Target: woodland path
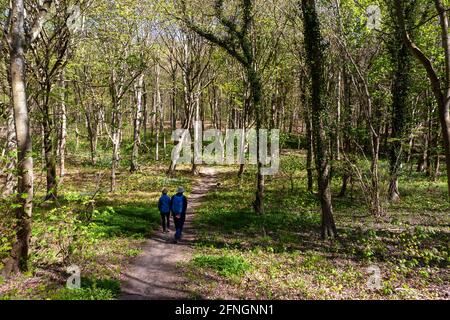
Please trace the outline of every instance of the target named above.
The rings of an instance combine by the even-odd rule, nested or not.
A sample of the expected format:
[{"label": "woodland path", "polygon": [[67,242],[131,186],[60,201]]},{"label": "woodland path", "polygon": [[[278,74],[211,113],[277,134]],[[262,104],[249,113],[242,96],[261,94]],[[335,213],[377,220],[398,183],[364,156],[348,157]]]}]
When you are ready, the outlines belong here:
[{"label": "woodland path", "polygon": [[201,205],[202,199],[209,191],[216,187],[217,182],[216,177],[216,171],[212,168],[202,168],[199,180],[194,183],[191,193],[188,198],[188,205],[186,221],[184,227],[182,240],[177,244],[173,244],[174,228],[173,220],[171,218],[170,233],[163,233],[160,229],[145,243],[142,253],[134,259],[121,276],[121,293],[119,300],[159,300],[186,299],[190,298],[190,292],[183,289],[187,280],[176,266],[181,262],[189,261],[193,253],[193,245],[196,238],[192,223],[193,217],[197,208]]}]

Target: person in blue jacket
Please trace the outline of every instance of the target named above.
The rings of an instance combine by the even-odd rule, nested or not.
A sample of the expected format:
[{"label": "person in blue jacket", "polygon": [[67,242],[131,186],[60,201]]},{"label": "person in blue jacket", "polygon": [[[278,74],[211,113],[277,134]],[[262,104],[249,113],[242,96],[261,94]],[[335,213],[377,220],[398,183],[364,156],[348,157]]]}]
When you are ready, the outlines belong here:
[{"label": "person in blue jacket", "polygon": [[171,209],[175,225],[176,231],[174,239],[174,243],[176,243],[181,239],[183,228],[185,221],[188,202],[186,196],[183,195],[185,191],[183,187],[179,187],[176,194],[171,198]]},{"label": "person in blue jacket", "polygon": [[169,232],[170,224],[171,201],[171,198],[167,195],[168,191],[165,187],[162,191],[162,195],[159,200],[158,203],[158,208],[160,212],[163,231],[165,233]]}]

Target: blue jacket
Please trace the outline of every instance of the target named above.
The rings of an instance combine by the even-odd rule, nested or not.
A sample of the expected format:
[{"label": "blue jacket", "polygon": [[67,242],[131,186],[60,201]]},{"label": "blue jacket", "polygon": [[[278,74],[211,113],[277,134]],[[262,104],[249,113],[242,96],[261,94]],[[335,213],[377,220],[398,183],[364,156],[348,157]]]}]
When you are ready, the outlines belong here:
[{"label": "blue jacket", "polygon": [[170,205],[173,216],[175,216],[177,215],[173,212],[172,207],[173,200],[175,196],[179,196],[181,195],[183,199],[183,209],[181,214],[181,218],[184,219],[186,215],[187,207],[188,204],[186,196],[185,196],[182,194],[177,194],[173,196],[172,197]]},{"label": "blue jacket", "polygon": [[162,213],[166,214],[170,213],[171,209],[171,199],[167,194],[163,194],[160,198],[158,204],[158,208],[161,214]]}]

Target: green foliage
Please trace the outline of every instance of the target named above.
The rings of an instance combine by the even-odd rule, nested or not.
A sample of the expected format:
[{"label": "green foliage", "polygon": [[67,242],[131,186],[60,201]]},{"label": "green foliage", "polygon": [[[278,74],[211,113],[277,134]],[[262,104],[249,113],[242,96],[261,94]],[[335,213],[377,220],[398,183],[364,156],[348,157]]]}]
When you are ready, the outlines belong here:
[{"label": "green foliage", "polygon": [[49,298],[52,300],[113,300],[115,297],[111,291],[106,289],[98,288],[94,287],[90,288],[70,289],[66,288],[60,290]]},{"label": "green foliage", "polygon": [[282,158],[280,166],[282,175],[285,176],[289,179],[290,183],[290,188],[291,192],[294,191],[295,187],[295,180],[297,180],[299,174],[305,170],[306,170],[306,165],[304,161],[297,155],[289,155],[287,156]]},{"label": "green foliage", "polygon": [[35,265],[45,265],[59,263],[66,264],[70,263],[74,255],[80,255],[84,249],[94,242],[88,237],[87,228],[78,218],[76,214],[68,207],[62,207],[53,209],[40,215],[39,219],[45,219],[45,224],[35,224],[32,236],[32,260]]},{"label": "green foliage", "polygon": [[404,258],[399,260],[401,265],[411,268],[419,266],[423,266],[444,265],[449,263],[449,247],[442,247],[438,246],[430,247],[429,245],[436,233],[432,230],[429,231],[423,228],[417,227],[414,231],[402,233],[396,236],[400,248],[404,254]]},{"label": "green foliage", "polygon": [[247,271],[251,269],[251,265],[242,258],[243,257],[232,255],[217,256],[205,255],[198,255],[192,259],[194,266],[202,268],[208,268],[217,271],[219,275],[226,277],[239,276],[244,275]]},{"label": "green foliage", "polygon": [[280,147],[283,149],[295,149],[295,150],[299,149],[303,149],[303,150],[307,148],[307,141],[304,135],[300,135],[291,133],[280,133]]},{"label": "green foliage", "polygon": [[308,250],[305,254],[305,257],[301,264],[301,266],[307,270],[313,270],[319,267],[320,264],[323,263],[324,259],[323,256],[315,252],[309,251]]},{"label": "green foliage", "polygon": [[149,235],[149,232],[158,225],[160,217],[156,207],[149,207],[146,205],[141,206],[129,205],[131,206],[107,207],[101,210],[96,210],[93,217],[92,222],[89,226],[90,231],[97,237],[102,238],[120,237],[122,236],[138,238],[142,238]]},{"label": "green foliage", "polygon": [[0,270],[1,268],[3,259],[9,256],[10,251],[12,248],[12,244],[15,239],[15,234],[16,236],[15,230],[16,220],[14,217],[14,209],[9,200],[4,202],[0,204]]}]

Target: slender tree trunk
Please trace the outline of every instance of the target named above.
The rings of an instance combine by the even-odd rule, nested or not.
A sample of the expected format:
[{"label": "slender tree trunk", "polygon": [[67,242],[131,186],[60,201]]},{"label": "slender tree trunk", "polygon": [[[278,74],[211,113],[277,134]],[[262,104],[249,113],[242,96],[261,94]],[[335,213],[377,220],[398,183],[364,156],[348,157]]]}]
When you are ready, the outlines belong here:
[{"label": "slender tree trunk", "polygon": [[143,109],[143,124],[142,122],[144,145],[145,145],[147,140],[147,136],[148,116],[148,101],[147,86],[145,80],[143,83],[143,93],[142,97]]},{"label": "slender tree trunk", "polygon": [[338,71],[337,88],[337,109],[336,113],[337,117],[336,119],[335,148],[335,159],[339,161],[341,158],[341,152],[340,154],[341,148],[341,108],[342,86],[341,81],[342,83],[342,77],[341,70]]},{"label": "slender tree trunk", "polygon": [[264,214],[264,183],[265,185],[264,177],[262,173],[263,164],[261,159],[260,150],[260,143],[259,130],[261,129],[262,121],[261,117],[262,117],[261,105],[262,95],[262,87],[261,80],[259,74],[255,71],[255,67],[253,64],[253,60],[246,68],[248,82],[250,87],[253,107],[255,113],[256,123],[256,129],[257,158],[257,184],[256,197],[254,203],[254,208],[256,213],[261,215]]},{"label": "slender tree trunk", "polygon": [[[344,97],[344,119],[343,142],[343,150],[348,157],[352,151],[351,135],[352,123],[352,107],[351,102],[352,98],[351,85],[351,81],[350,76],[347,69],[348,67],[344,64],[343,71]],[[346,194],[348,185],[351,181],[352,178],[350,169],[346,163],[342,177],[342,184],[340,192],[338,197],[344,197]]]},{"label": "slender tree trunk", "polygon": [[64,73],[61,74],[60,84],[63,91],[61,95],[60,114],[60,126],[59,147],[58,145],[59,151],[59,157],[60,161],[59,166],[61,180],[65,175],[65,162],[66,152],[67,130],[67,121],[66,98],[67,97],[66,90],[66,85],[64,79]]},{"label": "slender tree trunk", "polygon": [[55,129],[52,117],[50,113],[50,107],[48,104],[48,100],[46,97],[45,99],[43,107],[44,112],[43,117],[44,141],[45,161],[46,172],[47,188],[47,192],[46,199],[57,198],[57,184],[56,161],[56,156],[54,132]]},{"label": "slender tree trunk", "polygon": [[161,124],[160,124],[162,116],[160,112],[162,107],[161,88],[160,83],[160,67],[158,63],[156,66],[156,74],[155,95],[155,123],[156,129],[155,127],[156,133],[155,154],[155,160],[158,161],[160,160],[159,150],[160,138]]},{"label": "slender tree trunk", "polygon": [[[305,93],[302,89],[302,102],[304,107],[304,111],[306,127],[306,131],[307,153],[306,161],[307,181],[307,189],[309,192],[313,192],[314,185],[313,170],[314,165],[313,164],[314,158],[313,152],[314,146],[313,147],[314,140],[313,142],[312,126],[310,112],[308,104],[308,100]],[[304,84],[305,89],[307,87]]]},{"label": "slender tree trunk", "polygon": [[116,132],[113,136],[112,147],[113,147],[112,154],[111,176],[111,184],[110,189],[111,193],[116,191],[117,183],[116,178],[118,165],[119,163],[119,148],[120,142],[118,134],[120,133]]},{"label": "slender tree trunk", "polygon": [[119,155],[120,150],[121,138],[121,117],[122,117],[119,104],[116,104],[114,113],[112,121],[112,152],[111,175],[111,182],[110,191],[115,193],[117,186],[117,170],[119,166],[120,158],[120,153]]},{"label": "slender tree trunk", "polygon": [[327,107],[324,84],[325,84],[324,73],[324,60],[322,42],[319,19],[316,10],[316,5],[315,0],[301,0],[301,6],[303,13],[305,46],[311,79],[312,128],[313,128],[315,159],[318,177],[318,183],[319,195],[322,211],[322,239],[333,238],[337,235],[336,227],[334,221],[330,185],[330,162],[326,128],[327,124]]},{"label": "slender tree trunk", "polygon": [[118,97],[120,90],[120,85],[118,91],[116,87],[117,83],[116,75],[114,70],[111,75],[110,92],[112,100],[112,109],[113,107],[111,122],[111,133],[112,151],[111,174],[111,181],[110,192],[116,192],[117,181],[116,180],[117,170],[119,166],[120,158],[119,151],[120,153],[120,147],[122,136],[121,128],[122,126],[122,117],[121,102]]},{"label": "slender tree trunk", "polygon": [[143,87],[144,75],[142,74],[139,78],[135,87],[136,97],[136,107],[134,115],[133,128],[133,147],[131,161],[131,165],[130,172],[132,173],[138,171],[138,163],[140,135],[142,114],[143,100]]},{"label": "slender tree trunk", "polygon": [[172,130],[175,130],[177,126],[177,112],[176,108],[177,90],[177,70],[174,68],[172,71],[172,76],[171,74],[172,79],[171,102],[171,126]]},{"label": "slender tree trunk", "polygon": [[26,73],[25,48],[26,44],[24,24],[24,0],[16,0],[12,2],[11,23],[9,39],[11,44],[10,53],[10,63],[11,87],[12,98],[16,131],[18,158],[17,156],[18,186],[18,202],[22,205],[16,209],[17,226],[16,229],[16,240],[12,247],[10,258],[6,262],[2,271],[4,275],[8,276],[21,270],[26,271],[28,268],[28,255],[31,232],[32,207],[33,195],[33,170],[32,143],[29,124],[29,118],[27,104],[25,73]]},{"label": "slender tree trunk", "polygon": [[381,135],[373,133],[372,136],[371,141],[372,155],[371,168],[372,198],[371,203],[372,207],[371,210],[373,214],[377,217],[381,215],[382,211],[380,199],[379,176],[379,168],[378,164],[379,160],[380,136]]},{"label": "slender tree trunk", "polygon": [[[201,81],[198,86],[199,91],[195,94],[195,121],[199,121],[201,120],[200,115],[201,117],[200,106],[201,102],[200,99],[201,93],[200,89],[202,85],[201,86]],[[192,157],[192,163],[191,172],[193,175],[197,175],[200,173],[198,169],[198,167],[195,161],[195,157]],[[201,137],[196,136],[195,139],[198,139],[196,140],[201,141]]]}]

